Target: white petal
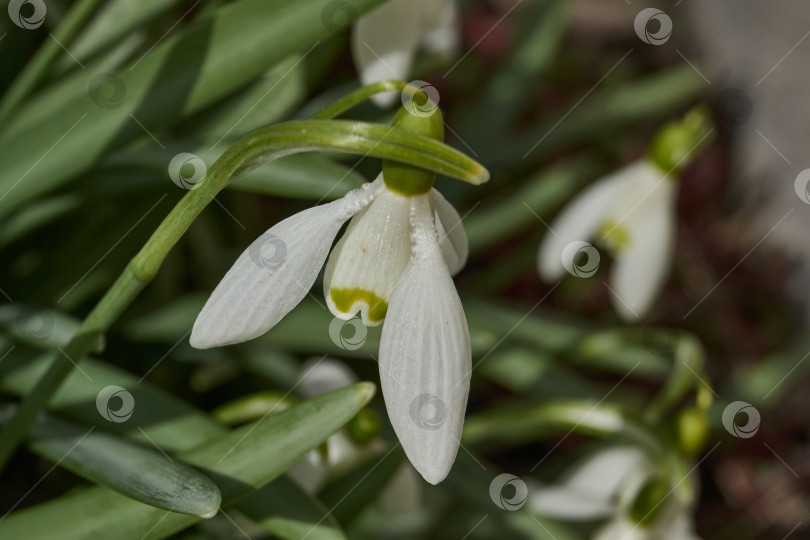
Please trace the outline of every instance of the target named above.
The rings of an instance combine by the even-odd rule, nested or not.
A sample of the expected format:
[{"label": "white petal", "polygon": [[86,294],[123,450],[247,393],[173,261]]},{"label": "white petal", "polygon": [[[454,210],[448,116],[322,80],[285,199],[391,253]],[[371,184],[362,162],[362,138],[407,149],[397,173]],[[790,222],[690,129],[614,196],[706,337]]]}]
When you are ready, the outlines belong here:
[{"label": "white petal", "polygon": [[427,50],[444,55],[450,58],[455,57],[460,46],[460,26],[457,7],[455,0],[434,0],[433,12],[429,14],[426,33],[423,39],[423,44]]},{"label": "white petal", "polygon": [[368,185],[349,193],[342,199],[305,210],[286,219],[271,228],[243,252],[216,288],[195,321],[190,340],[192,346],[200,349],[243,342],[265,333],[302,300],[314,283],[337,233],[344,222],[372,200],[374,190]]},{"label": "white petal", "polygon": [[606,213],[614,203],[615,197],[622,187],[636,175],[636,163],[596,181],[585,189],[567,205],[550,225],[550,231],[546,233],[538,255],[538,271],[544,280],[550,282],[560,279],[565,273],[562,254],[567,245],[575,241],[586,241],[592,237],[603,220]]},{"label": "white petal", "polygon": [[379,364],[382,390],[391,422],[409,460],[428,482],[436,484],[446,477],[456,457],[461,436],[468,393],[471,367],[471,353],[469,332],[461,303],[440,253],[429,202],[426,198],[414,197],[413,221],[414,229],[413,238],[414,246],[411,261],[392,294],[389,312],[381,337]]},{"label": "white petal", "polygon": [[616,221],[623,219],[622,225],[628,232],[629,246],[617,255],[611,278],[611,287],[614,292],[614,307],[625,320],[632,321],[645,316],[664,284],[670,268],[674,245],[676,228],[675,209],[677,186],[672,179],[663,179],[663,173],[656,169],[648,172],[635,183],[634,191],[644,197],[632,211],[616,217]]},{"label": "white petal", "polygon": [[356,383],[357,378],[353,371],[342,361],[328,357],[312,357],[302,364],[300,370],[301,374],[295,388],[301,396],[307,399]]},{"label": "white petal", "polygon": [[594,533],[593,540],[660,540],[651,535],[649,529],[637,525],[623,516],[619,516],[608,522]]},{"label": "white petal", "polygon": [[[352,37],[352,49],[355,65],[359,73],[362,84],[366,85],[383,80],[393,79],[408,80],[414,56],[420,41],[424,0],[412,2],[408,0],[391,0],[362,17],[358,22]],[[373,96],[372,101],[380,107],[389,107],[395,103],[399,96],[398,92],[386,92]]]},{"label": "white petal", "polygon": [[[393,289],[406,267],[410,258],[410,207],[413,197],[404,197],[383,187],[369,206],[354,217],[345,233],[333,250],[326,265],[324,277],[324,293],[329,309],[335,316],[350,320],[359,310],[364,323],[368,326],[379,325],[384,318]],[[427,194],[420,197],[427,199]]]},{"label": "white petal", "polygon": [[615,507],[608,501],[591,497],[589,493],[572,490],[566,485],[538,489],[531,493],[528,500],[532,511],[551,517],[566,520],[590,520],[608,517],[616,511]]},{"label": "white petal", "polygon": [[435,223],[439,236],[439,243],[443,257],[447,265],[451,275],[457,274],[465,265],[468,255],[468,240],[460,216],[453,206],[437,190],[433,189],[434,202],[436,217]]},{"label": "white petal", "polygon": [[644,466],[645,460],[642,452],[634,447],[616,447],[598,452],[575,465],[561,485],[538,489],[530,496],[530,505],[536,511],[547,515],[570,520],[589,520],[608,516],[618,511],[615,504],[618,491],[625,486],[626,480],[632,471]]},{"label": "white petal", "polygon": [[565,483],[574,490],[589,492],[595,498],[607,501],[614,497],[617,492],[632,472],[641,468],[646,468],[644,454],[638,448],[629,446],[614,447],[598,452],[587,458],[574,467]]}]

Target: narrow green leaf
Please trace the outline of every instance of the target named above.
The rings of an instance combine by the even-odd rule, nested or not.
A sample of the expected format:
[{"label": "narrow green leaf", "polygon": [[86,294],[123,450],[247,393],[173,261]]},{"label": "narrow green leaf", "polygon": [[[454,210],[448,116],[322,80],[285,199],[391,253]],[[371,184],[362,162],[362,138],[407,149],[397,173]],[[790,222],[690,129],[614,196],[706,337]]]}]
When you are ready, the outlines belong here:
[{"label": "narrow green leaf", "polygon": [[207,518],[217,514],[221,501],[220,491],[211,479],[193,469],[155,451],[138,446],[114,436],[64,422],[46,416],[31,430],[28,445],[35,453],[92,482],[106,486],[130,498],[161,509]]},{"label": "narrow green leaf", "polygon": [[[197,111],[242,87],[270,67],[295,53],[304,53],[317,41],[331,35],[332,28],[323,22],[324,11],[332,0],[316,0],[305,2],[294,0],[241,0],[225,5],[187,30],[166,40],[144,56],[133,61],[129,68],[103,80],[123,89],[117,102],[99,106],[91,96],[91,83],[98,73],[86,73],[81,95],[64,95],[64,104],[54,116],[33,125],[12,136],[0,136],[0,161],[5,165],[0,181],[0,217],[24,201],[62,184],[91,166],[112,146],[118,147],[138,137],[149,139],[143,128],[158,136],[178,118]],[[341,14],[353,19],[379,4],[381,0],[352,0],[345,3],[354,9],[341,10]],[[32,101],[29,107],[36,109],[36,103]]]},{"label": "narrow green leaf", "polygon": [[344,540],[345,536],[338,521],[324,505],[306,493],[294,482],[285,476],[280,476],[276,480],[240,501],[238,505],[239,510],[276,536],[285,540],[299,540],[303,538],[314,540]]},{"label": "narrow green leaf", "polygon": [[[216,482],[222,494],[224,507],[267,484],[347,422],[367,403],[374,393],[374,386],[369,383],[359,383],[312,399],[279,414],[245,426],[198,448],[181,454],[178,458],[201,469]],[[35,539],[49,538],[53,535],[52,523],[60,523],[59,535],[61,539],[88,539],[102,537],[157,539],[165,537],[192,525],[199,518],[164,511],[142,504],[102,487],[96,487],[9,515],[0,524],[0,537]]]}]

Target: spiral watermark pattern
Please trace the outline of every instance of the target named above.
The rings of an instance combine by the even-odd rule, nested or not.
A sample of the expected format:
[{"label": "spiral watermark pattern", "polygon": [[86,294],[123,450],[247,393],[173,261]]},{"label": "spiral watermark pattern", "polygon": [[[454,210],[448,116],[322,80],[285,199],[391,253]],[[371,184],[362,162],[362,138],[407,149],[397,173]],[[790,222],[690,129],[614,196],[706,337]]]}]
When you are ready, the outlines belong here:
[{"label": "spiral watermark pattern", "polygon": [[[664,12],[655,8],[645,8],[638,13],[634,21],[634,28],[637,35],[643,42],[652,45],[661,45],[665,43],[670,39],[673,29],[672,19]],[[657,22],[659,26],[656,31],[651,31],[650,27],[653,22]]]},{"label": "spiral watermark pattern", "polygon": [[20,311],[16,318],[16,328],[19,335],[28,340],[33,341],[43,341],[48,339],[52,334],[54,329],[55,323],[53,315],[48,310],[33,308],[27,308]]},{"label": "spiral watermark pattern", "polygon": [[401,100],[403,107],[415,116],[422,117],[430,117],[439,107],[439,102],[440,98],[438,90],[429,83],[419,80],[408,82],[408,86],[401,92]]},{"label": "spiral watermark pattern", "polygon": [[[752,405],[746,402],[740,401],[735,401],[726,406],[722,414],[722,423],[728,433],[738,438],[751,438],[756,434],[760,426],[761,418],[759,411]],[[737,416],[741,413],[746,416],[746,423],[742,425],[737,423]]]},{"label": "spiral watermark pattern", "polygon": [[359,17],[359,12],[355,6],[343,0],[335,0],[326,5],[322,11],[321,16],[322,25],[327,31],[336,36],[347,35],[351,30],[353,21]]},{"label": "spiral watermark pattern", "polygon": [[[44,0],[10,0],[8,4],[8,13],[11,20],[15,25],[21,28],[30,30],[39,28],[44,22],[47,11],[47,7]],[[24,9],[31,11],[27,16],[22,13]]]},{"label": "spiral watermark pattern", "polygon": [[274,270],[282,266],[287,257],[287,246],[284,240],[268,231],[254,241],[248,249],[248,253],[250,257],[256,265],[262,268],[270,270]]},{"label": "spiral watermark pattern", "polygon": [[199,188],[203,183],[207,174],[207,167],[204,161],[194,154],[188,153],[178,153],[171,161],[168,167],[168,173],[170,178],[178,187],[188,190],[193,190]]},{"label": "spiral watermark pattern", "polygon": [[[514,511],[521,509],[526,503],[528,496],[528,486],[523,480],[516,476],[508,473],[503,473],[494,478],[491,483],[489,489],[490,497],[494,504],[503,510]],[[511,486],[515,493],[510,497],[506,497],[503,492],[506,486]]]},{"label": "spiral watermark pattern", "polygon": [[652,327],[646,327],[642,332],[642,343],[648,350],[657,356],[664,358],[672,358],[677,350],[678,344],[678,337],[670,330]]},{"label": "spiral watermark pattern", "polygon": [[447,418],[448,414],[448,409],[446,403],[436,395],[428,393],[424,393],[415,397],[410,403],[409,412],[411,419],[419,428],[433,431],[438,429],[443,425]]},{"label": "spiral watermark pattern", "polygon": [[96,105],[105,109],[116,109],[124,103],[126,97],[127,91],[125,83],[120,77],[113,73],[107,72],[103,72],[94,76],[89,83],[88,91],[91,99]]},{"label": "spiral watermark pattern", "polygon": [[794,185],[797,196],[806,204],[810,204],[810,167],[800,172],[797,176]]},{"label": "spiral watermark pattern", "polygon": [[[563,250],[562,255],[562,263],[568,273],[574,276],[582,278],[588,278],[594,275],[598,270],[601,258],[598,250],[593,246],[585,241],[571,241]],[[585,259],[581,260],[584,255]]]},{"label": "spiral watermark pattern", "polygon": [[744,124],[751,116],[753,109],[753,102],[749,95],[742,90],[734,88],[727,88],[720,92],[715,99],[714,105],[718,117],[726,124],[730,126],[738,126]]},{"label": "spiral watermark pattern", "polygon": [[[96,407],[101,416],[108,421],[116,423],[122,423],[127,421],[133,415],[135,404],[134,398],[130,392],[119,386],[111,385],[102,389],[98,394],[96,400]],[[121,404],[117,409],[110,406],[110,403],[113,398],[117,398],[121,400]]]},{"label": "spiral watermark pattern", "polygon": [[[329,333],[330,337],[335,344],[342,349],[351,351],[356,350],[363,346],[366,340],[368,330],[358,317],[346,320],[335,317],[329,325]],[[344,330],[349,329],[348,335]]]}]

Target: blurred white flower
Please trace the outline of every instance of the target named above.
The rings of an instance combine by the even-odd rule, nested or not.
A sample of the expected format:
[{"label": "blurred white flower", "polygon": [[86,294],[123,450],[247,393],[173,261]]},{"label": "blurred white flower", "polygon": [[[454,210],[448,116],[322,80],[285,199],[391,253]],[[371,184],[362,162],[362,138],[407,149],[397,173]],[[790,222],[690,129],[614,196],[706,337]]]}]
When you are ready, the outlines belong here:
[{"label": "blurred white flower", "polygon": [[[324,286],[327,303],[334,316],[349,320],[359,312],[365,325],[374,326],[387,320],[382,333],[379,360],[382,389],[391,422],[409,459],[426,480],[434,484],[445,478],[455,459],[461,435],[468,392],[471,363],[470,339],[464,311],[450,275],[462,269],[467,257],[467,239],[457,211],[429,184],[407,184],[407,176],[391,174],[403,184],[381,174],[375,182],[347,194],[342,199],[300,212],[275,225],[243,252],[212,294],[194,324],[190,340],[192,347],[207,348],[243,342],[267,332],[307,295],[329,253],[333,241],[344,222],[354,216],[343,237],[334,248],[325,269]],[[444,413],[439,424],[424,425],[415,414],[413,405],[429,395]]]},{"label": "blurred white flower", "polygon": [[566,264],[575,265],[577,261],[565,261],[572,256],[565,248],[573,243],[594,239],[614,255],[615,261],[610,280],[614,307],[622,318],[632,321],[644,316],[648,312],[664,283],[669,271],[675,240],[675,209],[677,193],[677,178],[667,178],[665,172],[647,158],[632,163],[624,168],[595,182],[576,197],[551,224],[538,254],[538,271],[545,281],[557,281],[566,273]]},{"label": "blurred white flower", "polygon": [[[415,55],[421,45],[430,51],[450,57],[454,55],[459,43],[458,16],[455,0],[389,0],[360,19],[352,36],[352,53],[363,85],[389,79],[408,80]],[[372,99],[379,107],[391,107],[399,96],[395,91],[375,95]]]},{"label": "blurred white flower", "polygon": [[563,482],[555,486],[533,487],[528,499],[531,510],[543,515],[569,521],[607,520],[593,535],[593,540],[699,540],[693,530],[690,504],[678,490],[666,483],[660,500],[645,496],[645,488],[657,479],[657,469],[638,447],[612,447],[594,454],[573,466]]},{"label": "blurred white flower", "polygon": [[[380,455],[386,451],[386,443],[378,436],[360,445],[350,437],[344,429],[332,435],[327,441],[325,449],[317,449],[310,452],[286,473],[309,494],[316,494],[330,477],[337,476],[358,466],[368,460]],[[354,373],[344,362],[328,357],[313,357],[302,364],[296,389],[301,396],[307,399],[359,382]],[[414,512],[421,504],[421,488],[418,475],[413,467],[407,462],[402,464],[379,495],[380,505],[390,514],[408,514]]]}]

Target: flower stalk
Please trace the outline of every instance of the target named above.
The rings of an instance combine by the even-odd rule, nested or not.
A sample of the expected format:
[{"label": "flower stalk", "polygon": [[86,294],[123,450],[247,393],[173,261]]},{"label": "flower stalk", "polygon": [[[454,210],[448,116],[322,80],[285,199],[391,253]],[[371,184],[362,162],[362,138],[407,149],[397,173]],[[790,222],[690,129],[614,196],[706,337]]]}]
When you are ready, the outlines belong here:
[{"label": "flower stalk", "polygon": [[[363,122],[324,119],[340,113],[379,90],[375,88],[359,90],[332,107],[320,112],[317,120],[290,121],[258,130],[237,141],[211,167],[199,188],[189,191],[176,205],[82,323],[75,335],[63,350],[51,352],[50,366],[30,394],[24,398],[15,415],[0,433],[0,470],[2,470],[38,415],[73,369],[92,349],[100,336],[104,334],[156,274],[169,251],[180,239],[194,220],[231,179],[261,164],[290,154],[314,151],[326,151],[375,157],[400,162],[476,184],[485,182],[490,177],[485,168],[467,156],[430,137],[417,135],[398,128]],[[388,85],[398,87],[400,83],[377,83],[377,88]]]}]

